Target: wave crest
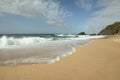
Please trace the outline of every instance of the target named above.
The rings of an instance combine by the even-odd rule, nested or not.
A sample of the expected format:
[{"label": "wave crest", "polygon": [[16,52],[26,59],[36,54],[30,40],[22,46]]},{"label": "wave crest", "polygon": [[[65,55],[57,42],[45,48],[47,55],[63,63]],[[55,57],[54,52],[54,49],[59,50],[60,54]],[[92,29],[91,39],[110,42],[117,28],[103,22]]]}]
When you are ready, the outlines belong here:
[{"label": "wave crest", "polygon": [[17,47],[24,46],[22,45],[27,46],[28,44],[31,45],[32,45],[40,43],[44,43],[48,40],[47,39],[38,37],[30,37],[16,38],[12,37],[2,36],[0,39],[0,45],[1,43],[0,48],[4,48]]}]

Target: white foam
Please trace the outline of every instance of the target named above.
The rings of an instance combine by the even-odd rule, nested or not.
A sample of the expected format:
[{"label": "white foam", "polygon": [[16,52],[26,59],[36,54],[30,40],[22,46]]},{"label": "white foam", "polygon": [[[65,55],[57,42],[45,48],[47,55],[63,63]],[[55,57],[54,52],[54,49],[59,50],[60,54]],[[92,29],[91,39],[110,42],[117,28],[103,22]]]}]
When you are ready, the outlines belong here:
[{"label": "white foam", "polygon": [[20,38],[8,37],[4,36],[0,38],[0,45],[1,43],[0,47],[1,49],[4,48],[11,48],[20,47],[24,47],[30,45],[38,44],[43,43],[45,43],[48,39],[37,37],[26,37]]},{"label": "white foam", "polygon": [[[38,37],[27,37],[17,38],[4,36],[0,38],[0,49],[7,48],[20,48],[27,47],[40,44],[46,43],[46,41],[50,41],[51,39],[50,37],[49,39]],[[69,40],[67,41],[72,40],[86,40],[90,39],[101,38],[105,36],[94,36],[84,35],[82,36],[75,37],[71,38],[73,37],[67,38],[60,38],[57,40]],[[65,36],[62,34],[58,35],[61,36]],[[70,34],[69,36],[71,36]]]},{"label": "white foam", "polygon": [[75,52],[75,48],[72,48],[71,50],[63,54],[59,55],[55,57],[49,57],[41,58],[38,56],[31,57],[27,58],[23,58],[10,60],[8,61],[0,62],[0,64],[9,65],[16,65],[21,64],[34,63],[45,63],[49,64],[57,62],[55,61],[60,61],[61,58],[65,57],[74,53]]},{"label": "white foam", "polygon": [[59,34],[56,36],[64,36],[64,34]]},{"label": "white foam", "polygon": [[[4,64],[6,65],[11,64],[16,65],[16,64],[33,63],[53,63],[60,60],[62,58],[72,54],[75,52],[75,48],[73,48],[79,45],[82,45],[80,46],[87,44],[92,40],[90,39],[102,38],[105,36],[92,36],[86,35],[88,36],[81,36],[74,38],[70,38],[63,40],[57,40],[53,41],[45,39],[46,38],[34,37],[27,37],[19,38],[9,37],[9,38],[5,36],[1,37],[0,40],[0,48],[3,48],[0,51],[1,55],[0,53],[0,64]],[[19,49],[20,48],[16,49],[17,48],[13,49],[7,49],[5,48],[15,47],[17,46],[24,47],[28,46],[30,47]],[[35,47],[32,47],[33,45],[34,44]],[[44,46],[42,46],[40,45],[44,44]],[[4,59],[1,59],[2,58]]]},{"label": "white foam", "polygon": [[90,39],[103,38],[107,36],[99,35],[94,36],[84,35],[79,35],[81,36],[77,36],[82,40],[86,40]]},{"label": "white foam", "polygon": [[56,34],[56,36],[61,37],[65,36],[68,37],[75,37],[77,35],[71,34]]}]

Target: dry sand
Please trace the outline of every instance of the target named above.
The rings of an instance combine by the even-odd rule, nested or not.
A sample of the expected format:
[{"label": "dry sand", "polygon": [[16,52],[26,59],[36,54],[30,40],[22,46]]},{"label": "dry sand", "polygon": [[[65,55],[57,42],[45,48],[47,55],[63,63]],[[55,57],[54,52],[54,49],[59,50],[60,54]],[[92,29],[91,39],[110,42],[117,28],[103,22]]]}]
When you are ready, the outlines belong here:
[{"label": "dry sand", "polygon": [[88,45],[86,46],[75,48],[77,49],[76,53],[67,57],[62,59],[61,61],[51,64],[31,64],[27,65],[9,66],[0,66],[0,80],[120,80],[120,45],[119,41],[115,41],[113,40],[117,38],[110,38],[106,39],[103,39],[94,41]]}]

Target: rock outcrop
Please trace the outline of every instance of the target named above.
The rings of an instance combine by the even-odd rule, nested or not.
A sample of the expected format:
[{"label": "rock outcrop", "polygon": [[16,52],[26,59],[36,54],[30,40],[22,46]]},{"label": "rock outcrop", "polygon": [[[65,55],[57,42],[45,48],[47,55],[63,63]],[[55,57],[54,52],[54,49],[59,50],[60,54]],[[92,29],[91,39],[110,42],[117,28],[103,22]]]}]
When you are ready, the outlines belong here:
[{"label": "rock outcrop", "polygon": [[110,25],[109,25],[98,34],[102,35],[111,35],[120,34],[120,22],[115,22],[114,24]]},{"label": "rock outcrop", "polygon": [[85,32],[81,32],[77,35],[86,35],[86,33]]}]

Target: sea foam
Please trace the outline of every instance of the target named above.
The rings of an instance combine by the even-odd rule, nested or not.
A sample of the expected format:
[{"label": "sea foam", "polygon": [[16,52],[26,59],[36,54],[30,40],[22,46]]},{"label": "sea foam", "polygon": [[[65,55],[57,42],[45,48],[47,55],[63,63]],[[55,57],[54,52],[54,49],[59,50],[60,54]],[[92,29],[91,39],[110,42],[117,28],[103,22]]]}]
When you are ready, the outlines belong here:
[{"label": "sea foam", "polygon": [[35,36],[27,37],[12,37],[4,36],[0,37],[0,64],[3,65],[14,65],[18,64],[35,63],[53,63],[60,60],[60,58],[62,58],[66,56],[70,55],[75,52],[75,47],[78,46],[82,46],[89,43],[90,41],[95,39],[98,38],[102,38],[105,36],[91,36],[87,35],[83,36],[77,36],[77,37],[69,35],[71,37],[63,38],[63,36],[58,37],[58,36],[55,38],[59,38],[54,40],[54,37],[50,38],[40,37],[33,37]]}]

